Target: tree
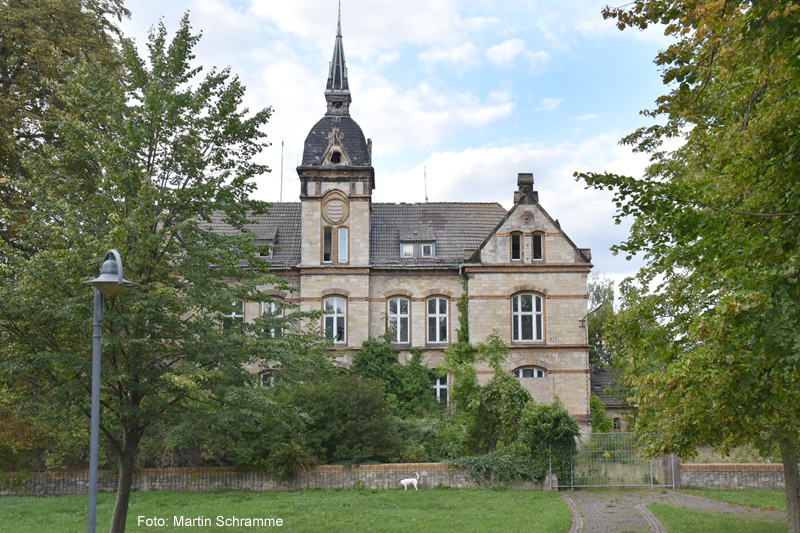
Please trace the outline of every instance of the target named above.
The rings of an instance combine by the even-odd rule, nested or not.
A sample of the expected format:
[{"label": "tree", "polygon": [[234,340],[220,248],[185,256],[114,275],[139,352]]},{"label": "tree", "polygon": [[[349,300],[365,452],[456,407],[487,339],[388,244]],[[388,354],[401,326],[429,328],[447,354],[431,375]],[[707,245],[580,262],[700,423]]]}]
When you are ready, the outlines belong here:
[{"label": "tree", "polygon": [[[647,0],[604,12],[622,28],[661,23],[677,40],[656,58],[671,91],[658,99],[656,109],[645,113],[662,119],[658,124],[637,131],[622,141],[651,156],[651,163],[642,179],[610,174],[580,174],[591,187],[613,189],[620,216],[634,216],[631,234],[616,250],[628,254],[645,253],[646,265],[621,287],[622,307],[613,323],[612,350],[621,355],[618,366],[638,408],[636,430],[641,445],[651,453],[674,452],[689,456],[697,445],[712,444],[725,451],[738,444],[753,444],[763,451],[776,450],[781,454],[785,475],[789,531],[800,532],[798,445],[800,441],[800,271],[800,115],[796,103],[800,94],[800,59],[796,53],[800,30],[800,6],[790,1],[747,2],[702,0],[695,2]],[[681,138],[683,145],[667,151],[664,141]]]},{"label": "tree", "polygon": [[420,350],[414,350],[411,358],[405,366],[398,361],[398,351],[392,348],[389,339],[386,335],[383,339],[371,339],[363,343],[362,347],[355,355],[350,370],[361,377],[378,382],[384,389],[387,401],[397,415],[404,417],[431,411],[437,406],[431,386],[432,372],[421,364],[422,354]]},{"label": "tree", "polygon": [[[54,114],[63,107],[60,90],[65,80],[65,71],[60,67],[63,61],[78,58],[91,58],[100,68],[115,69],[120,58],[113,40],[119,33],[113,21],[129,15],[121,0],[46,0],[35,2],[20,0],[1,0],[0,5],[0,241],[12,246],[25,248],[29,245],[21,241],[15,230],[35,205],[30,194],[18,181],[31,170],[24,162],[25,155],[60,142],[53,122]],[[79,163],[72,170],[82,172]]]},{"label": "tree", "polygon": [[[115,452],[120,476],[111,531],[124,531],[133,471],[140,442],[150,427],[191,415],[192,407],[211,401],[226,402],[226,392],[255,383],[243,364],[263,360],[287,363],[301,355],[264,332],[265,323],[245,324],[230,318],[235,299],[267,300],[260,287],[284,284],[265,271],[246,225],[250,215],[265,212],[267,205],[250,199],[254,178],[268,169],[252,160],[267,145],[262,128],[270,116],[269,108],[252,114],[242,107],[244,88],[227,70],[213,71],[200,78],[201,69],[191,66],[192,49],[200,37],[193,35],[186,16],[170,42],[163,24],[150,33],[148,61],[140,58],[131,42],[122,41],[120,67],[112,72],[91,58],[77,57],[58,67],[64,80],[51,123],[59,143],[47,144],[22,158],[26,169],[16,183],[37,208],[13,222],[15,237],[24,247],[0,241],[0,387],[7,387],[22,401],[78,406],[86,414],[89,410],[91,292],[80,283],[97,275],[100,258],[112,246],[121,252],[126,276],[139,285],[107,300],[103,350],[101,431]],[[290,315],[283,324],[283,335],[305,335]],[[226,232],[213,231],[224,223]]]},{"label": "tree", "polygon": [[597,305],[602,305],[587,317],[587,322],[589,345],[589,360],[592,371],[612,365],[612,357],[608,345],[604,338],[607,325],[614,313],[614,282],[597,274],[590,277],[588,285],[589,309],[594,309]]}]

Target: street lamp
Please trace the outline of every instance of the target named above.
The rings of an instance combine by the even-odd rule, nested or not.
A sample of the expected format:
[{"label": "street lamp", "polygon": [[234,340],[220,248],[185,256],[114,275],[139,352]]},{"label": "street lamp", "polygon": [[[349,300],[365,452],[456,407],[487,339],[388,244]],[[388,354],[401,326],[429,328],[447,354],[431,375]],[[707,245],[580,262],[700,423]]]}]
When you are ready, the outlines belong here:
[{"label": "street lamp", "polygon": [[125,288],[136,284],[124,279],[122,262],[118,251],[113,249],[105,254],[99,277],[90,281],[84,281],[83,285],[94,286],[93,352],[92,357],[91,421],[90,440],[90,477],[87,533],[95,533],[96,524],[99,442],[100,381],[101,369],[101,354],[102,328],[104,305],[104,294],[117,295]]}]

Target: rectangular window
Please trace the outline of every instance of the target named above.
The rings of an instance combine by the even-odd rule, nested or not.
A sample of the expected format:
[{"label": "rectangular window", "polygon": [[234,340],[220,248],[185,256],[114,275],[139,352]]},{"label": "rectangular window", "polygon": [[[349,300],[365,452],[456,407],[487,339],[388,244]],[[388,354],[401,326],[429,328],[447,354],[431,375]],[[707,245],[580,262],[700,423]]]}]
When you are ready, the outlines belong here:
[{"label": "rectangular window", "polygon": [[541,260],[543,257],[543,243],[541,234],[533,234],[532,239],[533,237],[533,260]]},{"label": "rectangular window", "polygon": [[405,258],[410,258],[414,257],[414,245],[409,243],[402,243],[401,246],[401,256]]},{"label": "rectangular window", "polygon": [[266,323],[265,333],[274,338],[280,338],[282,335],[282,322],[283,312],[280,302],[275,300],[262,303],[262,316]]},{"label": "rectangular window", "polygon": [[434,245],[432,244],[423,244],[422,243],[421,248],[422,257],[434,257]]},{"label": "rectangular window", "polygon": [[342,263],[346,263],[348,260],[348,228],[342,227],[338,229],[338,262]]},{"label": "rectangular window", "polygon": [[519,233],[511,234],[511,260],[521,260],[521,250],[522,248],[521,243],[522,237]]},{"label": "rectangular window", "polygon": [[326,226],[323,230],[323,262],[328,263],[332,262],[332,228]]},{"label": "rectangular window", "polygon": [[445,298],[430,298],[427,303],[428,317],[428,342],[433,343],[444,343],[448,342],[448,300]]},{"label": "rectangular window", "polygon": [[409,323],[410,314],[409,311],[409,300],[405,298],[391,298],[388,303],[388,325],[390,333],[391,342],[396,343],[405,344],[410,342]]},{"label": "rectangular window", "polygon": [[325,338],[331,340],[335,343],[346,343],[346,299],[339,297],[331,297],[324,300],[325,321],[324,319]]},{"label": "rectangular window", "polygon": [[445,377],[432,378],[432,385],[437,399],[440,403],[447,404],[448,402],[448,376],[443,376]]},{"label": "rectangular window", "polygon": [[227,330],[234,326],[235,323],[244,323],[244,301],[240,299],[237,299],[231,302],[232,310],[228,315],[226,315],[223,321],[223,329]]}]

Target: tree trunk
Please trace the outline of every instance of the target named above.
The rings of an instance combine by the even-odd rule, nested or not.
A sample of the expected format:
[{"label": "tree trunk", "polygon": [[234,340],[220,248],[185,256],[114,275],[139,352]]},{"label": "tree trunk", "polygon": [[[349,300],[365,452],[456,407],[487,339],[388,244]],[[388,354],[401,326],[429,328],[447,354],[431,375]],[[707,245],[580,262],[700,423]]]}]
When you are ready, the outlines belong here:
[{"label": "tree trunk", "polygon": [[119,475],[115,506],[109,532],[112,533],[124,533],[125,529],[135,463],[136,455],[137,457],[139,439],[135,437],[131,438],[131,434],[123,429],[123,447],[119,459]]},{"label": "tree trunk", "polygon": [[779,442],[784,470],[784,474],[787,506],[787,524],[789,533],[800,533],[800,473],[798,470],[798,457],[796,448],[794,443],[789,437],[783,437]]}]

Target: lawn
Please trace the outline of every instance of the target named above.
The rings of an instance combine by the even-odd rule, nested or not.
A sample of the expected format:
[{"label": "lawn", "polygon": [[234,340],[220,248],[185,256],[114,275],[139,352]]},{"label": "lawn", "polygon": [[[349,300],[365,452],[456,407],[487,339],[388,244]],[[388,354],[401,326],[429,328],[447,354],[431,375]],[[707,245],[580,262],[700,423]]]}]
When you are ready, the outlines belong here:
[{"label": "lawn", "polygon": [[681,509],[658,503],[653,503],[647,506],[666,528],[668,532],[695,533],[721,532],[730,533],[784,533],[788,530],[786,523],[773,523],[736,518]]},{"label": "lawn", "polygon": [[[404,492],[400,490],[354,490],[246,493],[242,492],[202,493],[133,492],[126,531],[202,531],[249,532],[270,530],[276,527],[216,525],[218,515],[230,524],[234,518],[282,518],[284,531],[331,532],[367,531],[384,532],[431,531],[438,532],[567,532],[571,523],[570,511],[555,492],[510,490],[435,489]],[[87,496],[33,497],[0,497],[0,532],[65,532],[86,530]],[[108,530],[115,494],[101,493],[98,502],[98,531]],[[175,527],[175,517],[211,519],[211,527]],[[144,523],[139,524],[138,516],[165,520],[163,526],[149,527]]]},{"label": "lawn", "polygon": [[736,504],[775,510],[786,512],[786,493],[782,490],[736,490],[704,489],[691,489],[680,491],[687,493],[719,500]]}]

